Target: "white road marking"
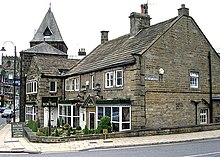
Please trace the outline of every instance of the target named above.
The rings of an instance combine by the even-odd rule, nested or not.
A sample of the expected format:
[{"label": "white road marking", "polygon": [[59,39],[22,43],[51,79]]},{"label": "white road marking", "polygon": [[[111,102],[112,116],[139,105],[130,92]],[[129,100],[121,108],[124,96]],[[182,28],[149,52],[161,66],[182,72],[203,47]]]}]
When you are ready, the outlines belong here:
[{"label": "white road marking", "polygon": [[215,155],[220,154],[220,152],[212,152],[210,153],[198,154],[186,156],[183,157],[200,157],[204,156]]}]

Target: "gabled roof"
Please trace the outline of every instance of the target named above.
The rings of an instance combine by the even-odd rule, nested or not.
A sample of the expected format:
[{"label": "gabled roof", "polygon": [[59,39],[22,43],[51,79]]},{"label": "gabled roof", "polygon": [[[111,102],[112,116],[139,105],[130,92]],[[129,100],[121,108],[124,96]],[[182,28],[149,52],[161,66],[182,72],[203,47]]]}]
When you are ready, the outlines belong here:
[{"label": "gabled roof", "polygon": [[34,62],[37,66],[41,74],[47,75],[51,75],[56,76],[61,75],[61,72],[70,70],[78,61],[78,60],[69,59],[55,56],[34,56],[33,59]]},{"label": "gabled roof", "polygon": [[166,21],[153,25],[147,28],[141,30],[137,35],[132,37],[128,34],[104,43],[95,48],[92,52],[83,59],[72,69],[66,74],[69,75],[74,75],[96,71],[113,67],[126,65],[135,63],[135,59],[133,55],[134,54],[141,54],[146,51],[147,48],[170,27],[171,27],[173,23],[179,19],[179,18],[175,17]]},{"label": "gabled roof", "polygon": [[[34,36],[31,42],[40,41],[63,41],[62,37],[57,24],[54,16],[52,10],[51,12],[51,8],[50,7],[44,18],[40,26]],[[49,33],[50,37],[51,38],[45,38],[44,40],[44,38],[47,33]]]},{"label": "gabled roof", "polygon": [[39,44],[32,47],[28,49],[23,51],[24,52],[29,53],[42,54],[57,55],[62,55],[67,56],[67,54],[62,51],[59,50],[49,44],[45,43],[47,42],[43,42]]}]

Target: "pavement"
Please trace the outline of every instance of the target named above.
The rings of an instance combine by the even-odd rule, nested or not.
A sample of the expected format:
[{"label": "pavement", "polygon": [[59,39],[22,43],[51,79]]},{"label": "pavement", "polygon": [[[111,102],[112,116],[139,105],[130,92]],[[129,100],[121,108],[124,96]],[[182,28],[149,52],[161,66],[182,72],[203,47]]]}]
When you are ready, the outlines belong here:
[{"label": "pavement", "polygon": [[55,153],[73,151],[79,151],[97,149],[105,149],[112,148],[127,147],[140,146],[151,145],[171,143],[191,141],[205,139],[220,138],[220,130],[208,131],[197,132],[191,133],[177,134],[163,135],[149,136],[135,137],[119,138],[107,139],[87,140],[77,141],[61,143],[37,143],[29,142],[27,138],[23,137],[15,138],[11,136],[11,124],[3,124],[0,129],[0,153],[28,153],[32,154],[49,153]]}]

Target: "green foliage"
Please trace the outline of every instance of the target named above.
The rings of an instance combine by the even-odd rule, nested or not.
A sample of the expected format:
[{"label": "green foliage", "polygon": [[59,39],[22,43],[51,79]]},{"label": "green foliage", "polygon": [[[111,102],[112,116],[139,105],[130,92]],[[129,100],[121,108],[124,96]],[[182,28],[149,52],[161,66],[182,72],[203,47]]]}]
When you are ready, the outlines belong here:
[{"label": "green foliage", "polygon": [[60,127],[61,123],[59,118],[57,118],[57,127]]},{"label": "green foliage", "polygon": [[36,136],[44,136],[46,135],[42,132],[38,132],[40,131],[36,132]]},{"label": "green foliage", "polygon": [[95,129],[91,129],[90,131],[89,129],[89,134],[98,134],[98,131]]},{"label": "green foliage", "polygon": [[81,126],[77,126],[76,129],[77,130],[81,130],[82,129]]},{"label": "green foliage", "polygon": [[37,128],[40,128],[40,119],[38,118],[36,122],[37,124]]},{"label": "green foliage", "polygon": [[38,130],[41,132],[43,132],[44,135],[48,136],[49,134],[49,128],[48,127],[44,127]]},{"label": "green foliage", "polygon": [[85,134],[89,134],[89,130],[87,126],[86,125],[84,129],[83,130],[84,135]]},{"label": "green foliage", "polygon": [[112,119],[108,116],[103,116],[100,121],[98,125],[97,132],[99,133],[103,133],[103,129],[107,129],[109,133],[112,131],[111,120]]},{"label": "green foliage", "polygon": [[71,134],[71,128],[68,128],[67,132],[67,136],[70,136]]},{"label": "green foliage", "polygon": [[58,137],[60,136],[60,133],[56,127],[55,132],[55,136]]},{"label": "green foliage", "polygon": [[37,132],[38,127],[37,126],[37,122],[35,121],[33,121],[32,126],[32,128],[31,128],[33,132]]},{"label": "green foliage", "polygon": [[28,127],[32,130],[33,124],[33,120],[29,120],[27,123]]}]

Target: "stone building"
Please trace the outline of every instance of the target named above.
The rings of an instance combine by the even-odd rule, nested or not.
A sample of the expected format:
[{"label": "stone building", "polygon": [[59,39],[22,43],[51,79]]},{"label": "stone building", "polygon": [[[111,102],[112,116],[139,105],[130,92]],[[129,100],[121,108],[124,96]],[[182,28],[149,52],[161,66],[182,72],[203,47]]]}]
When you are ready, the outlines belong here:
[{"label": "stone building", "polygon": [[113,131],[118,131],[133,130],[145,128],[150,128],[171,127],[212,123],[219,117],[219,103],[220,87],[220,79],[219,75],[220,71],[220,62],[219,57],[213,47],[195,21],[189,14],[189,9],[182,5],[178,12],[178,16],[153,25],[150,24],[151,17],[148,15],[147,4],[141,6],[141,13],[130,13],[130,33],[124,35],[112,40],[108,40],[108,31],[101,31],[101,44],[96,47],[92,52],[83,59],[64,76],[65,80],[65,84],[64,101],[58,103],[59,118],[62,118],[65,122],[75,126],[79,125],[84,128],[86,124],[90,130],[96,128],[101,118],[106,115],[111,117]]},{"label": "stone building", "polygon": [[[39,119],[42,126],[48,126],[49,114],[50,116],[52,126],[54,126],[56,123],[58,115],[57,107],[58,100],[62,99],[63,94],[63,78],[62,76],[76,64],[77,60],[71,60],[64,57],[55,56],[49,55],[43,56],[33,56],[29,71],[27,72],[26,83],[26,91],[25,120],[34,120]],[[50,54],[56,51],[59,51],[51,46],[52,50],[50,50]],[[49,105],[54,107],[49,108]],[[48,44],[47,47],[51,47]]]},{"label": "stone building", "polygon": [[50,6],[41,24],[30,43],[30,48],[24,51],[21,51],[20,54],[21,61],[20,63],[21,67],[20,72],[21,80],[20,101],[20,121],[25,121],[25,116],[26,86],[26,78],[27,74],[30,69],[31,61],[32,63],[32,58],[35,56],[42,56],[46,57],[51,56],[56,56],[60,58],[66,58],[68,57],[67,52],[68,49],[62,37],[52,11]]},{"label": "stone building", "polygon": [[[0,84],[1,102],[1,107],[6,106],[6,105],[9,106],[13,107],[14,88],[13,84],[14,76],[14,56],[7,56],[2,55],[1,62],[1,80]],[[15,83],[15,104],[16,109],[19,105],[19,94],[20,88],[19,90],[20,84],[20,77],[19,73],[20,65],[20,61],[19,57],[16,57],[16,67],[15,74],[16,72]]]}]

